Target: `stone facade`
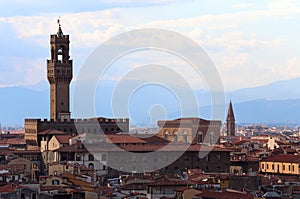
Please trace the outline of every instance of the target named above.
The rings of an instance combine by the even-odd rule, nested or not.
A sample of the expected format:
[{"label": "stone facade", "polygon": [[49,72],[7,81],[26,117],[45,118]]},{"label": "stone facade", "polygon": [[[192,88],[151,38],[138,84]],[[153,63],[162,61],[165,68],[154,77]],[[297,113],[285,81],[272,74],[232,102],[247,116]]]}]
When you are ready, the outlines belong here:
[{"label": "stone facade", "polygon": [[36,144],[41,142],[42,138],[38,133],[43,131],[51,129],[65,132],[67,134],[71,135],[75,135],[83,133],[94,134],[101,132],[108,134],[113,134],[121,132],[129,132],[129,119],[127,118],[110,119],[106,118],[93,118],[91,119],[75,119],[55,121],[53,120],[29,119],[25,119],[25,134],[24,138],[26,141],[31,140],[31,142],[36,143]]},{"label": "stone facade", "polygon": [[170,141],[174,141],[192,143],[204,143],[212,145],[215,144],[219,144],[219,139],[221,128],[221,121],[213,120],[206,120],[199,118],[178,118],[180,119],[162,121],[164,120],[158,121],[159,131],[158,136],[166,139]]}]

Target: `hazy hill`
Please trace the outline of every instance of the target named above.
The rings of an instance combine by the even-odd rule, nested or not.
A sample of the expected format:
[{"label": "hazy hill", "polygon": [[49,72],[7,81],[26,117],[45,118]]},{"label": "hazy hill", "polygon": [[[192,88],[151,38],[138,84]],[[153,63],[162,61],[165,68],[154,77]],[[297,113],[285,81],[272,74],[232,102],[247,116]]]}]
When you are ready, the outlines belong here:
[{"label": "hazy hill", "polygon": [[[230,98],[233,103],[236,119],[238,123],[244,122],[249,123],[295,123],[300,122],[300,91],[298,88],[300,84],[300,78],[296,78],[288,80],[279,81],[266,85],[258,87],[241,89],[226,93],[227,104]],[[0,88],[0,123],[5,124],[13,125],[16,124],[23,124],[24,118],[47,118],[49,114],[49,98],[48,83],[44,81],[29,87],[16,87]],[[160,88],[154,87],[149,87],[142,90],[129,101],[130,114],[136,122],[143,124],[148,124],[150,119],[150,115],[156,119],[161,116],[153,114],[148,112],[149,108],[154,104],[162,104],[168,113],[167,116],[171,119],[180,115],[178,107],[178,103],[173,96],[169,93],[160,92]],[[96,93],[96,113],[100,116],[112,116],[111,107],[112,82],[107,81]],[[209,102],[210,100],[208,91],[195,91],[200,105],[201,117],[209,118]]]}]

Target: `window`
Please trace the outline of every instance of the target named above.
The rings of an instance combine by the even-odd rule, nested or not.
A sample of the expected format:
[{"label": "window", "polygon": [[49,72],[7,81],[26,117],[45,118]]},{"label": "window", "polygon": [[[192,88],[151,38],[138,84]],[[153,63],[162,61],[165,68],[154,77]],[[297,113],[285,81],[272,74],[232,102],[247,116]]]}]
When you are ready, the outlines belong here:
[{"label": "window", "polygon": [[88,166],[89,169],[94,169],[94,164],[93,163],[89,163]]},{"label": "window", "polygon": [[208,163],[209,159],[209,154],[207,154],[206,156],[206,160]]},{"label": "window", "polygon": [[267,164],[267,169],[269,169],[269,164]]},{"label": "window", "polygon": [[285,165],[283,165],[283,170],[285,170]]},{"label": "window", "polygon": [[203,141],[203,133],[202,132],[198,132],[198,141],[197,139],[198,143],[202,143]]},{"label": "window", "polygon": [[101,160],[104,161],[108,160],[107,159],[107,155],[106,154],[102,154]]},{"label": "window", "polygon": [[57,180],[52,180],[52,185],[59,185],[59,181]]},{"label": "window", "polygon": [[216,144],[215,143],[215,133],[214,132],[210,132],[209,136],[210,134],[210,145]]},{"label": "window", "polygon": [[76,161],[81,161],[81,155],[80,154],[76,154]]},{"label": "window", "polygon": [[176,141],[177,143],[178,139],[178,132],[174,132],[174,141]]},{"label": "window", "polygon": [[167,130],[164,134],[165,139],[169,139],[169,132]]},{"label": "window", "polygon": [[292,171],[294,172],[294,164],[292,167]]},{"label": "window", "polygon": [[289,164],[288,168],[289,172],[291,170],[291,166]]},{"label": "window", "polygon": [[264,162],[262,165],[262,169],[264,169]]},{"label": "window", "polygon": [[88,159],[90,161],[94,161],[94,156],[91,154],[89,154]]},{"label": "window", "polygon": [[58,55],[58,61],[62,62],[63,60],[64,47],[63,46],[59,46],[57,53]]},{"label": "window", "polygon": [[188,161],[189,160],[188,156],[185,156],[185,161]]},{"label": "window", "polygon": [[186,142],[188,141],[187,137],[187,133],[188,132],[184,131],[183,136],[183,141]]},{"label": "window", "polygon": [[272,164],[272,170],[274,170],[274,164]]}]

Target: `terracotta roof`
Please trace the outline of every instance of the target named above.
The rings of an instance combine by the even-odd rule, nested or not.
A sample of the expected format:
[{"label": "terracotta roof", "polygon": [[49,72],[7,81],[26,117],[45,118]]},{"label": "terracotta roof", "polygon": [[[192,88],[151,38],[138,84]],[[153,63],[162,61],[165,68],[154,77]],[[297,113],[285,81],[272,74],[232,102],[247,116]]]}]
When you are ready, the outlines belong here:
[{"label": "terracotta roof", "polygon": [[260,143],[268,143],[268,139],[250,139],[250,142],[253,143],[255,142]]},{"label": "terracotta roof", "polygon": [[111,135],[106,135],[106,140],[112,143],[116,144],[120,144],[135,143],[146,143],[145,141],[139,138],[132,136],[128,134],[113,134],[115,135],[109,134]]},{"label": "terracotta roof", "polygon": [[233,144],[236,145],[241,145],[245,143],[250,142],[250,140],[246,139],[248,140],[244,140],[234,141]]},{"label": "terracotta roof", "polygon": [[180,123],[181,121],[195,123],[201,123],[199,124],[207,123],[205,124],[212,122],[212,123],[216,122],[220,123],[218,122],[222,122],[218,120],[206,120],[201,118],[195,117],[186,117],[184,118],[179,118],[172,120],[159,120],[158,123]]},{"label": "terracotta roof", "polygon": [[22,138],[11,138],[7,139],[1,139],[0,142],[1,145],[25,145],[26,143],[24,139]]},{"label": "terracotta roof", "polygon": [[163,143],[165,144],[170,142],[170,141],[164,138],[160,137],[155,134],[139,134],[135,136],[138,137],[138,138],[143,140],[147,143],[150,144],[159,144]]},{"label": "terracotta roof", "polygon": [[15,192],[15,190],[16,186],[13,184],[6,184],[8,185],[0,186],[0,193],[11,193]]},{"label": "terracotta roof", "polygon": [[121,189],[124,190],[146,190],[147,188],[148,183],[144,183],[144,182],[142,183],[133,183],[122,185]]},{"label": "terracotta roof", "polygon": [[205,199],[238,199],[253,199],[254,197],[248,194],[242,193],[243,192],[229,191],[215,191],[217,192],[207,190],[203,190],[202,193],[196,194],[196,196],[199,196]]},{"label": "terracotta roof", "polygon": [[7,143],[11,145],[19,145],[17,144],[22,145],[26,144],[25,140],[23,138],[21,139],[17,138],[13,138],[11,139],[7,139]]},{"label": "terracotta roof", "polygon": [[180,143],[171,143],[168,145],[123,145],[119,147],[127,151],[155,151],[159,150],[164,151],[209,151],[232,152],[233,150],[216,146],[210,146],[198,144],[192,144],[192,145]]},{"label": "terracotta roof", "polygon": [[177,192],[182,192],[186,190],[191,189],[185,186],[183,187],[179,187],[174,190]]},{"label": "terracotta roof", "polygon": [[41,151],[39,150],[15,150],[10,153],[17,154],[41,154]]},{"label": "terracotta roof", "polygon": [[296,155],[284,154],[278,154],[278,155],[267,157],[269,158],[263,159],[260,161],[267,162],[281,162],[296,163],[300,163],[300,155]]},{"label": "terracotta roof", "polygon": [[188,182],[183,180],[173,179],[163,179],[156,181],[153,183],[149,183],[149,186],[177,186],[181,187],[182,186],[186,186]]},{"label": "terracotta roof", "polygon": [[70,135],[55,135],[56,138],[60,144],[69,144],[69,139],[73,137]]},{"label": "terracotta roof", "polygon": [[78,142],[72,145],[67,145],[63,146],[58,149],[57,149],[53,151],[64,152],[86,152],[88,151],[84,145],[80,142]]}]

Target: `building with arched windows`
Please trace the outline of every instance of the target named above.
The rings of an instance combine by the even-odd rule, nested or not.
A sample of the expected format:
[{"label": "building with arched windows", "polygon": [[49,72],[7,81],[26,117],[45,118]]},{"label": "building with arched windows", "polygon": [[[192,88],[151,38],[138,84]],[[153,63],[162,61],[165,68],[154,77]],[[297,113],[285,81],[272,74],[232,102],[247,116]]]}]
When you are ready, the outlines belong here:
[{"label": "building with arched windows", "polygon": [[219,144],[219,139],[221,128],[221,121],[213,120],[206,120],[199,118],[181,118],[173,120],[162,120],[158,121],[159,130],[158,135],[159,136],[166,139],[170,141],[182,142],[193,143],[202,143],[211,145],[215,144]]}]

